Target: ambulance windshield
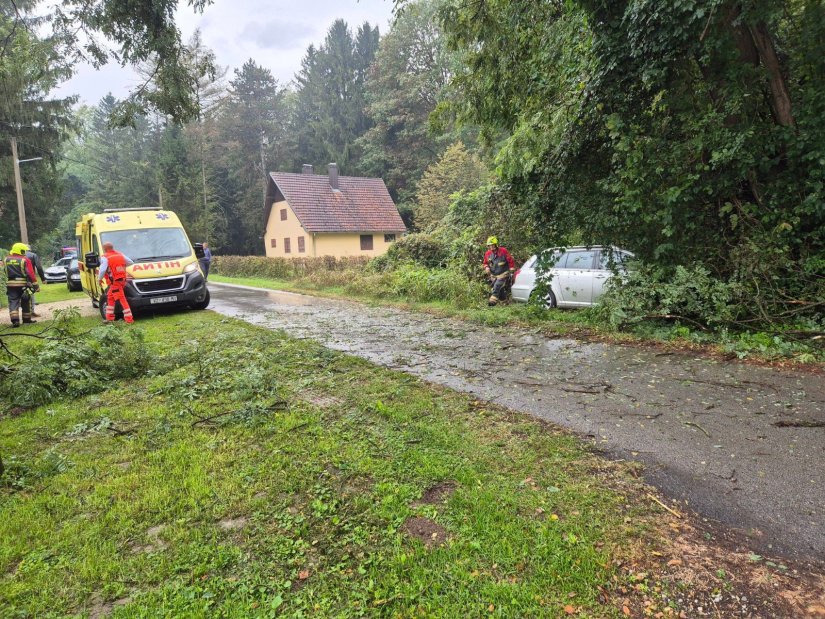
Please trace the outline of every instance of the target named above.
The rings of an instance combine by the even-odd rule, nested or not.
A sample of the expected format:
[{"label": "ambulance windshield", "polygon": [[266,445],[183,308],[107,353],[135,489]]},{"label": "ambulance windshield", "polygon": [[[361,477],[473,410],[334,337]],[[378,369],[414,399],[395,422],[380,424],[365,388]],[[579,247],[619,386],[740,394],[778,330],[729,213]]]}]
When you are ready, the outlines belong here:
[{"label": "ambulance windshield", "polygon": [[111,242],[116,250],[136,262],[150,262],[155,260],[181,258],[191,255],[192,250],[188,240],[181,228],[150,228],[144,229],[108,231],[101,233],[101,242]]}]

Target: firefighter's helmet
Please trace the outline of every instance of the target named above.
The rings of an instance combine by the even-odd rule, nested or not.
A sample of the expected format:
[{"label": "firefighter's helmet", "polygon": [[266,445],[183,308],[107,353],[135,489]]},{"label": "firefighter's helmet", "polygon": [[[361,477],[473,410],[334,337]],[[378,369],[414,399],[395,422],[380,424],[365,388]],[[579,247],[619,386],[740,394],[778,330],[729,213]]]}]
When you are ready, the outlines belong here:
[{"label": "firefighter's helmet", "polygon": [[22,242],[18,242],[13,245],[10,250],[12,254],[21,255],[25,255],[26,251],[30,251],[30,247]]},{"label": "firefighter's helmet", "polygon": [[486,245],[498,245],[498,240],[496,236],[489,236],[486,242]]}]

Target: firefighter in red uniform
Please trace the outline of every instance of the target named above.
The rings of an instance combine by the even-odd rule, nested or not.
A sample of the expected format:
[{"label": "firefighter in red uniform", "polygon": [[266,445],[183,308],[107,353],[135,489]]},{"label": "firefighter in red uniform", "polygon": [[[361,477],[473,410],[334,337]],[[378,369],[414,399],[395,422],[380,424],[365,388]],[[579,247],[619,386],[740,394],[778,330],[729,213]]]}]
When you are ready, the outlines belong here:
[{"label": "firefighter in red uniform", "polygon": [[125,287],[127,280],[126,266],[133,265],[133,261],[121,253],[115,250],[111,242],[104,242],[102,247],[104,252],[99,269],[98,279],[99,283],[105,278],[108,284],[107,293],[107,301],[105,319],[113,322],[115,318],[115,303],[120,302],[124,319],[128,323],[133,323],[134,319],[125,294]]},{"label": "firefighter in red uniform", "polygon": [[514,260],[506,248],[498,245],[498,238],[491,235],[487,240],[487,250],[484,256],[482,265],[491,282],[491,293],[489,298],[488,305],[493,306],[507,299],[515,266]]},{"label": "firefighter in red uniform", "polygon": [[25,255],[30,248],[25,243],[17,243],[12,246],[10,253],[3,261],[7,282],[7,296],[9,304],[9,310],[12,327],[20,327],[20,320],[19,311],[22,307],[22,323],[36,323],[32,318],[32,291],[36,292],[39,290],[34,269],[31,262]]}]

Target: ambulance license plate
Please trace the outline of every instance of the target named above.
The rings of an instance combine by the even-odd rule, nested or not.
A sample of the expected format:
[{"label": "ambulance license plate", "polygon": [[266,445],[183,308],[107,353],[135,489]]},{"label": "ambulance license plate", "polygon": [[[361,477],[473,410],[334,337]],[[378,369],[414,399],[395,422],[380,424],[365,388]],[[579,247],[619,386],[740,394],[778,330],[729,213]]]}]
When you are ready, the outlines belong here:
[{"label": "ambulance license plate", "polygon": [[166,296],[164,297],[151,298],[150,301],[151,304],[159,304],[173,302],[177,301],[178,297],[176,296]]}]

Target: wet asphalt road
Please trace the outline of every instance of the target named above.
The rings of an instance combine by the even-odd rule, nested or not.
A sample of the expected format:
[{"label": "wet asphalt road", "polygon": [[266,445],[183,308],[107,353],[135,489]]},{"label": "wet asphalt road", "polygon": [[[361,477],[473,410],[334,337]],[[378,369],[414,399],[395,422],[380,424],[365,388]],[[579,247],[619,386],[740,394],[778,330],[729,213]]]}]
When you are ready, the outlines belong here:
[{"label": "wet asphalt road", "polygon": [[719,521],[747,535],[751,547],[765,554],[825,562],[825,427],[809,427],[825,422],[825,377],[673,353],[660,353],[629,347],[548,338],[530,330],[498,329],[391,308],[366,306],[358,303],[211,283],[211,310],[296,336],[314,339],[332,349],[344,351],[552,422],[580,434],[611,455],[644,462],[646,479],[702,516]]}]

